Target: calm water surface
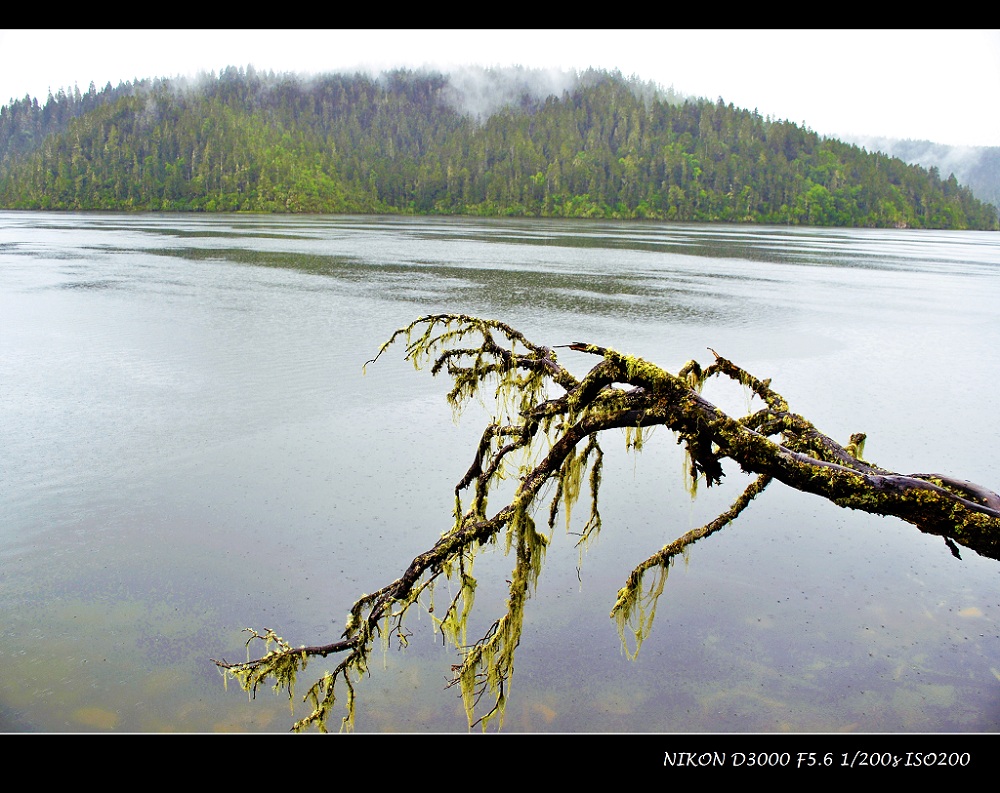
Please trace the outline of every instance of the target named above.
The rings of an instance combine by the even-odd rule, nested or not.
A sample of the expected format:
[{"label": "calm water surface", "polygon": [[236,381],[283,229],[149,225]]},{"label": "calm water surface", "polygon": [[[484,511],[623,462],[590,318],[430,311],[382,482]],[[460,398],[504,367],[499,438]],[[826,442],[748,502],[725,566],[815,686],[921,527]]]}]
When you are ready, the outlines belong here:
[{"label": "calm water surface", "polygon": [[[457,426],[444,399],[447,386],[390,354],[362,376],[361,366],[395,328],[429,312],[465,312],[502,318],[543,344],[591,341],[638,354],[675,370],[688,359],[710,360],[709,346],[773,383],[797,409],[838,440],[867,431],[866,457],[901,472],[942,471],[1000,489],[1000,424],[995,395],[1000,378],[1000,248],[996,234],[572,222],[306,217],[3,213],[0,229],[0,729],[11,731],[284,731],[291,723],[288,698],[227,692],[210,658],[242,658],[242,627],[273,627],[293,644],[332,640],[354,598],[388,582],[450,526],[454,485],[467,469],[485,414],[475,405]],[[690,499],[682,486],[682,455],[669,432],[659,431],[638,456],[624,451],[624,436],[607,436],[602,535],[581,560],[571,538],[558,529],[526,617],[504,729],[510,731],[995,731],[1000,729],[1000,564],[966,552],[956,560],[942,542],[896,520],[849,512],[774,484],[733,526],[695,547],[671,572],[651,636],[634,662],[627,659],[608,613],[631,568],[668,541],[711,519],[739,494],[746,479],[733,467],[724,485]],[[414,611],[408,650],[389,649],[359,689],[358,730],[466,730],[457,692],[443,688],[454,656]],[[499,616],[512,561],[495,552],[480,556],[474,634]],[[705,395],[738,413],[747,407],[741,390],[717,388]],[[593,360],[567,350],[562,361],[582,372]]]}]

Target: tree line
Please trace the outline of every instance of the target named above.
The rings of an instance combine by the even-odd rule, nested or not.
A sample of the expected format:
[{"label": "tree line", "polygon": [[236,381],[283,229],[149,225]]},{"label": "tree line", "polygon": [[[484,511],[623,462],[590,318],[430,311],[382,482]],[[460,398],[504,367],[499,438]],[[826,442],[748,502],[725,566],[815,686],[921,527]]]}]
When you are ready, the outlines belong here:
[{"label": "tree line", "polygon": [[27,97],[0,108],[0,207],[11,209],[455,214],[492,216],[577,217],[884,227],[998,229],[998,212],[949,176],[816,134],[807,128],[718,101],[686,99],[614,73],[588,70],[560,95],[525,92],[484,117],[464,111],[446,74],[398,70],[377,76],[334,74],[306,77],[231,67],[196,80],[156,79],[50,95],[44,105]]}]

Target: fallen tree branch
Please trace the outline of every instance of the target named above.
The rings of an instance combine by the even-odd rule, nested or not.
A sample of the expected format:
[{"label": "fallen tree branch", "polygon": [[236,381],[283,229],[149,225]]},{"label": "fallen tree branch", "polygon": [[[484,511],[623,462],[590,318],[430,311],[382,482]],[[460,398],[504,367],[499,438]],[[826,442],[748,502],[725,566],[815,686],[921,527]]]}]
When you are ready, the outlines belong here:
[{"label": "fallen tree branch", "polygon": [[[675,376],[645,360],[579,341],[564,346],[600,359],[580,380],[559,363],[554,349],[534,344],[504,322],[447,314],[424,317],[393,333],[369,365],[394,344],[405,343],[406,357],[419,367],[430,362],[433,374],[447,372],[454,384],[447,397],[457,411],[473,396],[494,396],[498,411],[484,431],[469,469],[456,486],[455,525],[428,550],[416,556],[398,579],[353,603],[341,639],[325,645],[293,647],[272,631],[249,631],[247,662],[215,661],[225,675],[253,694],[264,683],[292,694],[296,679],[311,659],[338,655],[341,660],[310,687],[304,697],[313,710],[293,728],[325,727],[340,686],[346,693],[344,727],[353,725],[355,682],[367,673],[367,660],[376,637],[406,636],[402,623],[408,610],[444,576],[459,583],[459,592],[435,623],[463,657],[454,668],[453,684],[461,689],[470,725],[502,719],[527,598],[537,583],[548,540],[532,516],[547,485],[554,482],[547,523],[551,530],[561,509],[568,515],[588,471],[590,511],[580,542],[601,530],[598,497],[604,459],[597,436],[607,429],[625,429],[627,444],[640,449],[646,428],[663,425],[674,431],[686,451],[691,484],[719,485],[724,477],[722,461],[728,458],[756,477],[730,508],[702,528],[692,531],[647,558],[634,569],[611,610],[629,654],[635,656],[648,633],[672,558],[689,546],[728,525],[774,480],[849,508],[898,517],[926,532],[942,536],[954,553],[958,544],[994,559],[1000,558],[1000,496],[981,486],[939,474],[898,474],[862,459],[865,435],[856,432],[844,447],[788,408],[787,400],[770,386],[713,351],[714,361],[706,368],[691,360]],[[506,610],[479,641],[467,645],[466,626],[477,584],[471,569],[478,548],[491,542],[516,551]],[[747,387],[765,407],[735,419],[700,396],[704,382],[715,376],[727,377]],[[490,516],[487,511],[488,496],[512,466],[520,473],[512,501]],[[517,463],[534,451],[545,452],[539,463],[522,467]],[[255,640],[264,642],[264,655],[252,659],[248,649]],[[485,695],[490,709],[477,718],[476,708]],[[653,570],[658,576],[644,592],[643,579]],[[628,648],[627,629],[632,632],[635,650]]]}]

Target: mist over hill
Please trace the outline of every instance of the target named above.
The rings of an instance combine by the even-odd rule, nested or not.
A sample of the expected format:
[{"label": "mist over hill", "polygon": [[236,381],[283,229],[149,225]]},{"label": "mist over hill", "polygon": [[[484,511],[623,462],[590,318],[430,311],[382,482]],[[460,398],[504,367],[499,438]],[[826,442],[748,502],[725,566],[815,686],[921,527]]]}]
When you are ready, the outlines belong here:
[{"label": "mist over hill", "polygon": [[918,164],[928,169],[936,168],[940,174],[948,175],[954,173],[959,183],[967,186],[978,199],[1000,207],[1000,147],[986,147],[952,146],[924,140],[899,139],[879,137],[851,137],[849,141],[870,151],[879,151],[912,164]]},{"label": "mist over hill", "polygon": [[465,69],[446,74],[400,70],[378,74],[293,75],[232,67],[193,79],[154,79],[50,95],[43,105],[28,96],[0,109],[0,207],[23,209],[467,214],[497,216],[582,217],[919,228],[998,228],[997,212],[952,176],[844,142],[716,100],[693,99],[641,79],[603,71],[567,72],[530,69]]}]

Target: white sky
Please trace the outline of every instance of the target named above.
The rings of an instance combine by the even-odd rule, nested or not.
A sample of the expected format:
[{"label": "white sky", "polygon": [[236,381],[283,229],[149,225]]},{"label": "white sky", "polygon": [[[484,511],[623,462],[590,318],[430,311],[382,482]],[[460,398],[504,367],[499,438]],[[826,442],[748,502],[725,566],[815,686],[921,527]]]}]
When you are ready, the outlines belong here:
[{"label": "white sky", "polygon": [[922,139],[954,145],[1000,146],[1000,31],[961,30],[843,31],[681,30],[378,30],[63,31],[1,30],[0,35],[0,105],[29,93],[43,103],[50,89],[96,86],[147,77],[188,75],[250,64],[260,71],[315,73],[349,70],[431,66],[442,70],[463,65],[617,69],[690,95],[718,98],[764,114],[805,124],[821,134],[877,136]]}]

